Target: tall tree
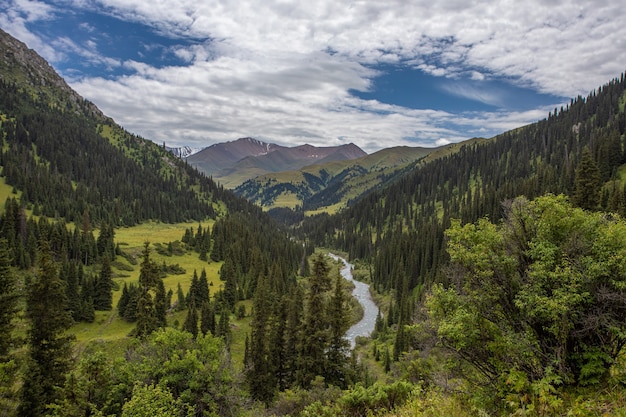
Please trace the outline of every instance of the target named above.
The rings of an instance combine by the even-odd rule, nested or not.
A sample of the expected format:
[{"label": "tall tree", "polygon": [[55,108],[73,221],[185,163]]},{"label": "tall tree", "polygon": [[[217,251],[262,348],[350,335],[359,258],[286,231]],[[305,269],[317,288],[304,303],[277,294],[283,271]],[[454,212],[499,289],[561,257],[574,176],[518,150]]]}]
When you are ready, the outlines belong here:
[{"label": "tall tree", "polygon": [[582,153],[581,160],[576,170],[575,181],[575,192],[572,200],[575,205],[584,209],[593,210],[598,208],[600,201],[600,188],[601,184],[600,177],[600,171],[591,153],[588,148],[584,148]]},{"label": "tall tree", "polygon": [[213,335],[215,335],[216,328],[214,307],[212,303],[207,301],[202,304],[200,316],[200,329],[203,335],[205,335],[210,332]]},{"label": "tall tree", "polygon": [[307,297],[303,331],[303,339],[299,356],[298,383],[304,387],[308,387],[311,381],[318,375],[324,375],[326,366],[326,351],[329,335],[327,327],[326,306],[324,294],[330,287],[329,270],[325,257],[320,253],[314,257],[313,262],[312,274],[308,281],[310,286]]},{"label": "tall tree", "polygon": [[29,356],[21,393],[21,401],[18,410],[18,416],[40,416],[45,414],[45,406],[54,402],[57,397],[57,392],[64,380],[64,375],[70,368],[70,360],[72,336],[68,336],[65,332],[72,324],[71,314],[67,309],[67,304],[64,283],[59,277],[57,268],[47,241],[43,240],[40,243],[38,269],[31,285],[27,299],[26,313],[30,323],[28,335]]},{"label": "tall tree", "polygon": [[13,326],[12,321],[18,309],[17,304],[19,295],[16,286],[16,277],[10,267],[11,263],[7,241],[3,237],[0,241],[0,361],[4,360],[8,354],[13,340]]},{"label": "tall tree", "polygon": [[112,300],[113,282],[112,277],[111,262],[109,257],[109,253],[105,253],[102,257],[102,264],[100,273],[95,282],[94,289],[93,303],[95,310],[102,311],[107,311],[112,309]]},{"label": "tall tree", "polygon": [[265,403],[269,404],[275,395],[277,383],[276,378],[271,369],[268,341],[269,323],[271,310],[269,284],[267,277],[262,274],[259,278],[253,301],[253,316],[251,324],[251,333],[248,356],[246,365],[246,377],[251,395],[256,399]]},{"label": "tall tree", "polygon": [[198,316],[196,308],[192,305],[189,309],[182,329],[192,334],[195,339],[198,335]]},{"label": "tall tree", "polygon": [[349,329],[349,324],[345,299],[342,283],[343,279],[340,274],[337,274],[334,293],[330,301],[328,310],[329,330],[329,346],[327,350],[327,358],[326,381],[331,384],[344,388],[347,386],[346,375],[346,370],[348,363],[348,354],[350,345],[348,341],[345,337],[345,332]]}]

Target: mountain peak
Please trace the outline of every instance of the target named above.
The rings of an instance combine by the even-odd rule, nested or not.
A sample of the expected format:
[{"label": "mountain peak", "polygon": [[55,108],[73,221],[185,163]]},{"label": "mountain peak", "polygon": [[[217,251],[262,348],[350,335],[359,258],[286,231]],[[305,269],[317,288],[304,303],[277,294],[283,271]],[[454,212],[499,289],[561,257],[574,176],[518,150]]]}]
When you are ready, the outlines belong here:
[{"label": "mountain peak", "polygon": [[189,163],[205,173],[223,181],[226,186],[235,186],[250,178],[266,173],[294,170],[313,164],[343,160],[355,159],[367,155],[364,151],[354,144],[326,147],[318,147],[308,144],[292,147],[287,147],[271,143],[267,143],[251,137],[247,137],[232,141],[212,145],[186,159]]}]

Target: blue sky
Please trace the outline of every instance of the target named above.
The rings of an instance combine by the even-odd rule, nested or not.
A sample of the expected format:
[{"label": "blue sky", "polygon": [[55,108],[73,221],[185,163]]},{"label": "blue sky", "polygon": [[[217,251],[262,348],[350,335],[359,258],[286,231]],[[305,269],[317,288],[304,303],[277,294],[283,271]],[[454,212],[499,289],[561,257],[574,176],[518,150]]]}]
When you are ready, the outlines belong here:
[{"label": "blue sky", "polygon": [[43,55],[73,87],[128,130],[161,144],[200,147],[248,136],[288,146],[306,143],[323,146],[353,142],[368,152],[391,146],[435,146],[479,136],[488,137],[546,117],[549,111],[580,94],[584,95],[626,70],[626,10],[616,2],[600,0],[546,2],[542,0],[473,2],[458,0],[319,1],[301,2],[262,0],[96,0],[6,0],[0,4],[0,27]]}]

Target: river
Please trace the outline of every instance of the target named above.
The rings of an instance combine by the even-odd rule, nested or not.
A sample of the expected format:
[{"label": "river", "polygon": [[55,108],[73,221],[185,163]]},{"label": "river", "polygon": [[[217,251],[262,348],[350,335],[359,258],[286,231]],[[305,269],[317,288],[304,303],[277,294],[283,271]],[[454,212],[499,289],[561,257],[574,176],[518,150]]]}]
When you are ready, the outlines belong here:
[{"label": "river", "polygon": [[342,261],[344,265],[341,270],[341,274],[343,278],[353,283],[355,287],[352,294],[359,302],[363,308],[363,318],[347,330],[345,337],[350,343],[351,349],[355,348],[355,341],[358,336],[370,336],[374,329],[378,312],[378,307],[373,301],[369,289],[369,285],[354,279],[352,275],[352,265],[343,258],[333,254],[328,255],[334,259]]}]

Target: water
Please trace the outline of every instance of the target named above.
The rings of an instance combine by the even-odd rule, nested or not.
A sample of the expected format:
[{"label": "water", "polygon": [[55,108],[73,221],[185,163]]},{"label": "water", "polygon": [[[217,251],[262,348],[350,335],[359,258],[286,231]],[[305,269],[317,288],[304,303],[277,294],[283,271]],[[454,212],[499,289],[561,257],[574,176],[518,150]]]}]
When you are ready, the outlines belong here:
[{"label": "water", "polygon": [[355,324],[346,332],[345,337],[350,343],[352,350],[355,346],[355,341],[358,336],[362,336],[366,337],[370,336],[374,329],[378,312],[378,307],[372,300],[368,285],[362,282],[355,280],[352,275],[352,264],[348,263],[345,259],[333,254],[328,255],[334,259],[343,261],[344,266],[341,270],[341,274],[343,278],[353,283],[355,287],[352,294],[359,302],[363,308],[363,316],[361,320]]}]

